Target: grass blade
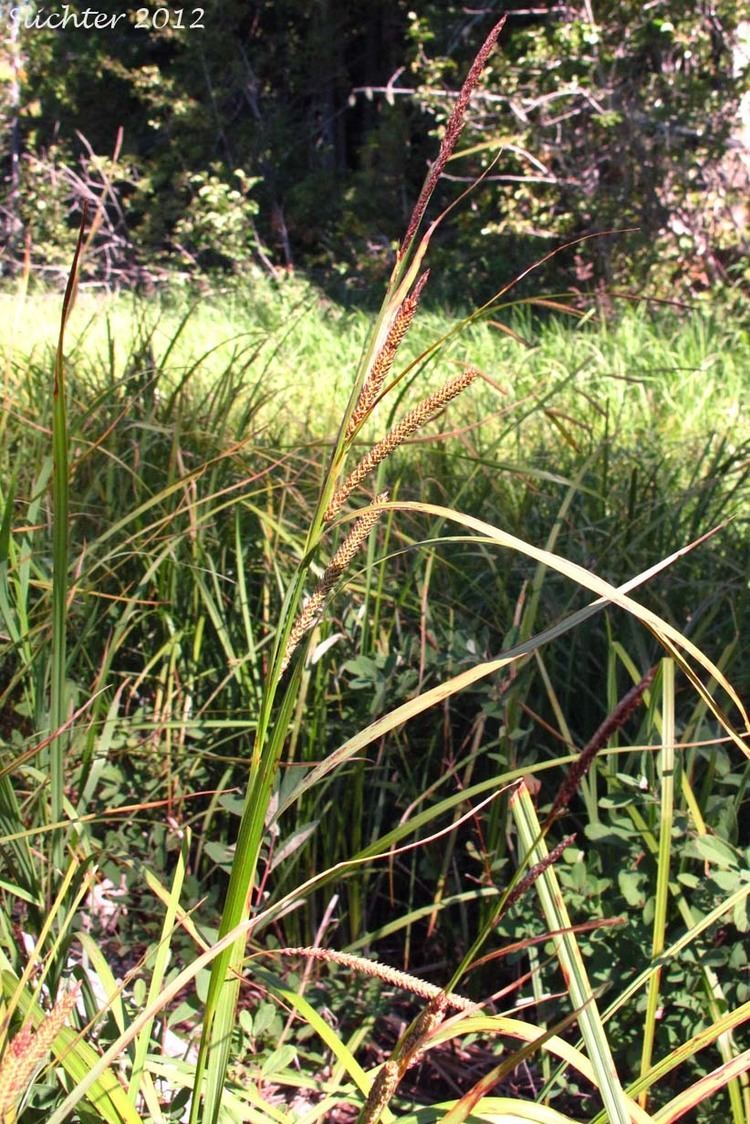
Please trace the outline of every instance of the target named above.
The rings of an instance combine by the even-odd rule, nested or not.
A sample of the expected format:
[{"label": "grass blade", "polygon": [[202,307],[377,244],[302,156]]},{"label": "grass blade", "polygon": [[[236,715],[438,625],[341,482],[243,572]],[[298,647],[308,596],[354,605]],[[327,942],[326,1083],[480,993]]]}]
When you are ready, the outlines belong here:
[{"label": "grass blade", "polygon": [[[660,804],[659,849],[657,861],[657,879],[652,941],[652,956],[655,961],[664,951],[667,914],[669,899],[669,885],[674,799],[675,678],[673,661],[665,658],[662,662],[662,745],[659,768],[661,783]],[[641,1060],[641,1078],[647,1073],[651,1065],[661,984],[661,970],[659,967],[652,975],[649,981]],[[646,1108],[647,1098],[645,1092],[640,1099],[641,1106]]]},{"label": "grass blade", "polygon": [[[169,960],[170,950],[170,938],[174,929],[183,884],[190,845],[190,833],[188,829],[183,837],[169,897],[154,964],[146,1004],[147,1008],[153,1009],[155,1002],[161,991]],[[136,1104],[143,1075],[153,1026],[153,1018],[145,1023],[136,1040],[134,1057],[128,1089],[128,1095],[131,1103]]]},{"label": "grass blade", "polygon": [[[535,884],[539,895],[548,928],[558,933],[553,939],[573,1007],[580,1008],[579,1019],[583,1038],[596,1078],[596,1082],[611,1124],[630,1124],[631,1117],[627,1100],[619,1079],[602,1021],[566,907],[564,903],[554,868],[548,865]],[[549,854],[541,833],[541,829],[527,785],[522,781],[511,800],[511,808],[523,853],[528,855],[532,865],[542,862]]]},{"label": "grass blade", "polygon": [[[52,730],[60,730],[64,727],[67,711],[66,684],[66,628],[67,608],[69,511],[68,440],[66,405],[64,343],[67,322],[74,302],[88,209],[84,206],[77,243],[64,297],[54,368],[52,433],[53,453],[53,479],[52,484],[53,522],[52,646],[50,721]],[[63,818],[64,792],[64,758],[68,737],[59,733],[49,745],[51,821],[58,824]],[[63,840],[61,831],[52,834],[52,859],[54,868],[61,869],[63,862]]]}]

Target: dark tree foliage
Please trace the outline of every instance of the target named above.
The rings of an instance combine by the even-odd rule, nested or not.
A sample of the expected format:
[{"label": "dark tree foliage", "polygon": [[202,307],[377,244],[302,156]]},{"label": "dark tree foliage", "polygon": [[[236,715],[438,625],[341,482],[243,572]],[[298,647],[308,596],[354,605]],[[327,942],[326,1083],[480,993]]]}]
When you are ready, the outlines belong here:
[{"label": "dark tree foliage", "polygon": [[499,2],[476,10],[459,3],[394,0],[223,0],[201,9],[140,7],[99,0],[96,11],[120,18],[104,29],[45,27],[43,15],[63,7],[0,9],[8,34],[2,49],[2,212],[5,273],[21,269],[25,253],[35,273],[62,274],[83,199],[100,205],[90,271],[114,285],[181,271],[244,270],[253,262],[272,273],[301,268],[343,290],[382,278],[469,61],[491,22],[507,7],[509,25],[475,95],[461,153],[449,164],[438,201],[447,204],[484,172],[487,177],[439,233],[438,247],[455,290],[479,296],[563,240],[599,230],[638,229],[590,242],[557,261],[547,278],[554,283],[643,287],[649,277],[657,286],[678,283],[692,289],[740,281],[748,242],[747,192],[750,179],[748,28],[732,0],[548,3],[517,9]]}]

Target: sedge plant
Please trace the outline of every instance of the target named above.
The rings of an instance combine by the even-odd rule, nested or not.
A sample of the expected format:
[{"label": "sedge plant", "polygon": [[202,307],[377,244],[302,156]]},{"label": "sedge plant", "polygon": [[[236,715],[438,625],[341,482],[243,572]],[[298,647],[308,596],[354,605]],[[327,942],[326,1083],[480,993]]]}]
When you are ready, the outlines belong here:
[{"label": "sedge plant", "polygon": [[[388,393],[387,380],[399,346],[415,313],[427,278],[422,265],[436,222],[420,238],[419,230],[434,189],[459,137],[471,94],[502,29],[503,19],[491,31],[473,63],[447,125],[439,153],[428,174],[408,224],[382,306],[357,373],[310,522],[300,563],[284,597],[274,648],[267,668],[241,821],[220,930],[221,939],[251,918],[259,857],[275,775],[294,714],[304,659],[303,640],[320,618],[330,594],[377,523],[388,503],[384,492],[359,515],[306,600],[303,593],[324,535],[364,483],[402,443],[474,381],[480,372],[469,367],[405,415],[353,468],[348,468],[354,438],[378,401]],[[217,1124],[229,1060],[245,951],[244,935],[214,960],[205,1011],[191,1112],[191,1124]],[[600,1020],[594,1023],[599,1050],[606,1058],[598,1080],[612,1120],[627,1120],[627,1110],[601,1030]],[[378,1120],[397,1084],[398,1064],[371,1094],[361,1120]],[[421,510],[438,518],[453,517],[466,528],[478,528],[478,522],[423,505],[402,504],[400,510]],[[567,571],[588,588],[602,590],[590,576],[571,566]],[[677,638],[652,621],[670,652],[677,654]],[[648,623],[649,615],[620,594],[614,599]],[[429,691],[409,710],[412,714],[434,703]],[[688,641],[687,653],[707,667],[705,657]],[[324,772],[347,759],[344,753],[325,762]],[[502,539],[494,528],[481,527],[490,542]],[[354,738],[347,752],[367,742]],[[435,1022],[428,1010],[425,1034]],[[512,662],[512,658],[495,662],[497,668]],[[386,729],[397,725],[391,714]],[[738,697],[729,690],[744,717]],[[690,678],[699,686],[694,670]]]},{"label": "sedge plant", "polygon": [[[354,489],[387,455],[471,382],[477,373],[469,370],[409,414],[342,483],[354,436],[379,397],[398,348],[413,318],[425,280],[421,268],[435,223],[420,239],[419,229],[436,186],[460,136],[470,98],[505,23],[504,17],[495,25],[481,47],[465,81],[445,131],[440,151],[428,174],[409,221],[383,303],[354,382],[305,541],[302,560],[286,594],[281,610],[280,623],[263,690],[238,839],[219,934],[222,938],[249,917],[268,804],[295,703],[302,663],[298,658],[279,694],[279,688],[298,641],[312,624],[328,593],[378,518],[378,503],[359,519],[307,604],[302,603],[305,585],[327,523],[339,512]],[[244,937],[219,957],[213,965],[205,1012],[190,1123],[217,1122],[227,1070],[245,947]]]},{"label": "sedge plant", "polygon": [[[357,1108],[361,1124],[392,1120],[405,1076],[432,1050],[466,1033],[521,1043],[459,1099],[401,1114],[403,1120],[527,1119],[558,1124],[568,1118],[542,1094],[536,1104],[498,1095],[495,1087],[536,1051],[544,1051],[550,1090],[558,1061],[596,1088],[609,1121],[671,1121],[727,1086],[734,1124],[750,1122],[745,1074],[750,1061],[732,1035],[750,1015],[746,1005],[728,1011],[716,972],[702,973],[707,1025],[687,1042],[655,1059],[655,1032],[664,968],[749,893],[742,885],[706,918],[694,914],[670,871],[675,759],[674,686],[676,671],[696,690],[702,716],[720,728],[735,752],[746,754],[747,713],[717,661],[632,593],[700,544],[696,540],[617,586],[555,553],[558,532],[582,483],[574,480],[544,549],[458,509],[389,496],[389,468],[405,444],[461,394],[486,375],[471,363],[403,413],[393,369],[429,279],[424,260],[438,220],[420,235],[428,204],[458,140],[469,99],[502,28],[501,20],[485,40],[458,97],[438,154],[416,203],[311,509],[298,564],[286,586],[277,622],[265,618],[271,640],[258,639],[249,614],[239,521],[233,541],[249,660],[239,660],[224,618],[216,563],[201,552],[200,533],[207,519],[232,502],[218,478],[205,508],[195,495],[199,470],[186,471],[174,438],[174,475],[162,493],[139,495],[134,511],[98,538],[99,559],[82,573],[91,584],[97,567],[110,573],[120,564],[115,540],[125,527],[136,526],[132,542],[152,547],[145,577],[128,594],[99,676],[102,684],[153,576],[167,573],[156,610],[168,616],[169,638],[143,669],[162,668],[158,700],[166,731],[172,730],[174,666],[183,637],[165,605],[179,593],[177,567],[168,568],[172,543],[160,538],[171,517],[159,507],[170,495],[180,496],[196,576],[192,609],[204,622],[191,641],[195,664],[209,626],[218,634],[228,672],[257,707],[240,819],[218,937],[208,942],[181,900],[191,841],[185,833],[171,886],[150,875],[147,889],[166,907],[163,927],[141,970],[150,977],[140,1009],[131,1014],[110,968],[84,935],[78,938],[107,987],[103,1005],[86,996],[89,1023],[78,1033],[71,1028],[78,991],[58,988],[73,919],[92,881],[84,805],[106,756],[108,731],[122,699],[96,695],[72,717],[66,694],[66,607],[70,602],[66,507],[68,479],[62,340],[71,302],[66,295],[55,382],[54,473],[55,552],[51,732],[33,748],[48,770],[50,802],[44,827],[52,843],[45,889],[34,883],[33,859],[12,788],[2,789],[7,837],[28,880],[18,888],[46,918],[25,972],[19,973],[4,954],[0,968],[3,1008],[0,1106],[10,1120],[23,1102],[24,1087],[51,1056],[66,1091],[49,1115],[50,1124],[61,1124],[73,1114],[135,1124],[165,1118],[154,1074],[188,1090],[191,1124],[215,1124],[234,1119],[291,1121],[292,1113],[266,1103],[251,1079],[244,1090],[228,1078],[245,974],[305,1020],[335,1057],[335,1076],[303,1119],[321,1120],[342,1101]],[[374,529],[406,519],[427,523],[426,545],[469,544],[488,558],[502,550],[523,558],[534,574],[505,650],[422,690],[357,732],[309,769],[294,789],[278,787],[279,766],[285,747],[303,723],[307,647],[336,589],[372,547]],[[499,678],[512,694],[516,674],[537,661],[565,749],[554,761],[507,762],[483,777],[472,775],[478,748],[461,764],[463,787],[446,796],[439,782],[400,823],[357,845],[348,859],[318,871],[270,904],[264,903],[261,866],[268,827],[375,744],[475,684]],[[504,800],[518,840],[515,874],[463,899],[484,908],[466,952],[444,985],[430,983],[358,955],[378,934],[360,937],[360,948],[338,952],[308,944],[262,951],[251,941],[308,895],[354,872],[423,846],[426,840],[452,840],[465,822]],[[570,833],[548,848],[546,840],[578,789],[594,815],[601,778],[616,793],[618,755],[637,752],[616,742],[623,726],[645,704],[658,738],[660,817],[646,820],[635,806],[627,811],[657,870],[651,958],[623,996],[611,1003],[590,980],[556,870],[574,846]],[[661,702],[657,701],[653,669],[639,668],[615,647],[634,684],[619,702],[613,690],[609,718],[578,753],[540,652],[609,606],[636,620],[667,653],[660,670]],[[570,1003],[566,1015],[548,1025],[501,1012],[462,994],[462,977],[493,962],[481,950],[504,917],[536,893]],[[401,988],[425,1002],[385,1062],[366,1071],[354,1055],[362,1037],[345,1042],[302,994],[264,966],[267,955],[327,964]],[[206,970],[210,971],[196,1062],[159,1068],[149,1051],[158,1017]],[[606,1023],[643,988],[646,1006],[637,1077],[619,1072]],[[89,707],[96,709],[103,735],[84,738],[81,800],[75,809],[66,798],[63,749],[67,732]],[[716,1044],[721,1058],[717,1068],[651,1114],[651,1087],[697,1053]],[[538,631],[541,588],[552,572],[594,597],[553,625]],[[565,764],[570,771],[546,815],[536,813],[534,776]],[[386,398],[392,406],[389,428],[363,457],[356,448],[363,428]],[[195,946],[193,961],[171,976],[166,967],[179,925]],[[699,838],[709,837],[688,778],[681,790]],[[117,1030],[95,1047],[86,1037],[107,1013]],[[5,597],[1,609],[21,648],[28,637]],[[11,534],[5,514],[0,593],[6,593]],[[740,718],[738,730],[713,698],[720,688]],[[685,932],[671,940],[667,921],[676,911]],[[211,392],[214,401],[233,394],[230,381]],[[452,903],[437,896],[426,912],[438,913]],[[167,766],[180,747],[167,732]],[[580,1027],[582,1043],[569,1042],[572,1025]],[[264,559],[273,566],[273,544],[266,542]],[[170,791],[165,804],[172,813],[178,796]],[[178,386],[167,408],[177,415]],[[513,705],[529,709],[521,689]],[[214,803],[202,818],[207,835]],[[146,377],[144,400],[155,395]],[[362,502],[370,484],[376,499]]]}]

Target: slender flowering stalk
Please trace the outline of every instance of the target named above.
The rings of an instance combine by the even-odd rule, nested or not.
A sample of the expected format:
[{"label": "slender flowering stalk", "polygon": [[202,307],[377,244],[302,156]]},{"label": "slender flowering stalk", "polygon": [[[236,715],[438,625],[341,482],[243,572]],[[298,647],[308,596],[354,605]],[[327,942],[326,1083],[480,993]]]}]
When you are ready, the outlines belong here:
[{"label": "slender flowering stalk", "polygon": [[396,316],[383,346],[377,356],[362,389],[353,413],[348,424],[346,438],[350,441],[367,417],[378,397],[396,356],[398,349],[406,334],[416,311],[420,297],[429,276],[429,270],[425,270],[417,281],[412,292],[405,298]]},{"label": "slender flowering stalk", "polygon": [[27,1023],[9,1044],[0,1064],[0,1121],[4,1121],[16,1108],[37,1070],[48,1058],[53,1042],[65,1024],[77,1001],[79,990],[77,984],[61,998],[47,1015],[35,1032]]},{"label": "slender flowering stalk", "polygon": [[313,592],[304,604],[290,632],[281,668],[281,675],[286,670],[293,654],[303,637],[320,619],[326,600],[336,584],[351,562],[382,514],[382,505],[387,498],[387,492],[383,492],[355,523],[352,529],[334,555]]},{"label": "slender flowering stalk", "polygon": [[454,398],[470,385],[480,373],[476,367],[469,367],[407,413],[397,425],[379,442],[370,451],[359,463],[334,495],[324,515],[324,520],[329,521],[335,517],[353,490],[384,460],[399,446],[430,420]]},{"label": "slender flowering stalk", "polygon": [[573,764],[553,803],[552,808],[547,818],[548,825],[567,808],[581,781],[588,771],[596,755],[607,743],[612,734],[622,727],[630,715],[635,710],[655,676],[657,668],[653,666],[640,681],[628,691],[596,731]]},{"label": "slender flowering stalk", "polygon": [[[496,25],[480,51],[451,116],[436,164],[431,168],[408,225],[407,236],[400,249],[370,341],[358,368],[354,387],[331,454],[330,466],[305,539],[304,553],[287,593],[279,643],[283,646],[270,665],[259,710],[250,768],[250,777],[238,833],[238,840],[219,931],[222,938],[233,932],[250,913],[265,825],[265,816],[294,710],[295,693],[299,685],[292,681],[285,690],[280,707],[275,707],[282,669],[287,667],[293,651],[323,610],[326,597],[342,570],[338,553],[307,605],[299,603],[312,556],[319,544],[326,504],[329,518],[339,509],[351,488],[331,507],[329,499],[339,486],[344,459],[351,445],[348,417],[355,411],[364,386],[387,342],[395,321],[401,316],[400,332],[408,327],[409,305],[403,303],[415,293],[430,238],[426,233],[414,254],[410,254],[431,193],[460,134],[461,120],[482,67],[493,48],[502,25]],[[232,1035],[239,998],[239,984],[247,939],[244,933],[214,959],[203,1017],[200,1049],[194,1072],[190,1124],[217,1124],[231,1052]],[[452,395],[446,394],[415,422],[420,425]],[[414,431],[403,423],[394,436],[397,443]],[[382,377],[388,354],[384,356],[378,377]],[[463,378],[455,393],[472,380]],[[372,524],[365,524],[363,541]],[[350,538],[347,549],[358,548]]]},{"label": "slender flowering stalk", "polygon": [[478,83],[483,69],[496,43],[507,17],[503,16],[494,26],[485,40],[472,65],[463,84],[448,122],[438,155],[430,169],[412,213],[408,227],[399,251],[400,259],[406,254],[420,224],[434,189],[453,151],[464,126],[464,117],[470,101],[471,95]]}]

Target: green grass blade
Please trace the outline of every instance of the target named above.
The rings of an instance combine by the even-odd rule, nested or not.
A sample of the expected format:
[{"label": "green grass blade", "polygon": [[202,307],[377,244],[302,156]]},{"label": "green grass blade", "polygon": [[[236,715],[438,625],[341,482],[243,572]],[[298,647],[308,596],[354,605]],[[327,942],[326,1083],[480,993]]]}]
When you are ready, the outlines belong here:
[{"label": "green grass blade", "polygon": [[[320,1016],[305,997],[295,992],[272,978],[270,974],[261,970],[258,974],[259,979],[263,980],[271,991],[283,998],[290,1006],[294,1008],[315,1031],[330,1050],[339,1064],[349,1076],[362,1095],[366,1098],[372,1086],[372,1076],[361,1067],[345,1044],[338,1036],[328,1022]],[[384,1112],[381,1119],[388,1124],[394,1119],[391,1112]]]},{"label": "green grass blade", "polygon": [[[656,621],[672,634],[689,643],[674,629],[655,615],[627,597],[628,593],[674,562],[685,553],[685,548],[680,550],[616,588],[588,571],[555,555],[534,547],[483,522],[446,508],[438,508],[433,505],[401,503],[394,505],[401,509],[438,514],[477,529],[498,545],[510,546],[564,574],[600,595],[600,598],[528,640],[512,647],[496,659],[482,662],[402,704],[349,739],[311,769],[290,794],[281,802],[277,815],[282,815],[292,803],[332,771],[384,735],[460,691],[529,655],[548,642],[565,634],[597,613],[610,601],[621,605],[639,617],[645,616],[649,622]],[[724,676],[719,673],[722,683],[731,690]],[[699,660],[706,661],[701,653],[697,653]]]},{"label": "green grass blade", "polygon": [[121,995],[123,988],[123,984],[118,984],[106,957],[98,943],[86,931],[81,931],[76,934],[76,938],[89,962],[91,968],[98,978],[104,993],[104,1008],[110,1010],[119,1032],[124,1032],[126,1024],[125,1013]]},{"label": "green grass blade", "polygon": [[[67,654],[66,635],[67,616],[69,509],[68,444],[64,344],[66,324],[73,305],[86,223],[85,207],[63,303],[54,370],[52,424],[53,464],[52,496],[53,512],[52,648],[50,722],[52,730],[59,730],[64,726],[67,714],[66,671]],[[58,824],[63,818],[64,794],[64,759],[68,738],[66,734],[54,737],[49,747],[51,821]],[[63,861],[63,837],[59,831],[52,834],[52,858],[54,868],[61,869]]]},{"label": "green grass blade", "polygon": [[[674,802],[675,676],[674,661],[665,658],[661,663],[662,681],[662,744],[659,767],[661,787],[660,796],[659,848],[657,860],[657,879],[652,939],[652,958],[656,961],[664,950],[668,905]],[[656,1028],[661,982],[661,969],[657,969],[650,978],[644,1024],[641,1064],[641,1078],[650,1070]],[[646,1100],[644,1095],[639,1103],[645,1108]]]},{"label": "green grass blade", "polygon": [[[184,833],[171,887],[167,901],[167,907],[152,972],[146,1004],[147,1008],[153,1009],[162,988],[170,956],[170,939],[173,933],[190,849],[190,832],[188,828]],[[134,1058],[128,1088],[128,1095],[131,1103],[136,1104],[144,1072],[153,1024],[153,1017],[145,1023],[136,1040]]]}]

